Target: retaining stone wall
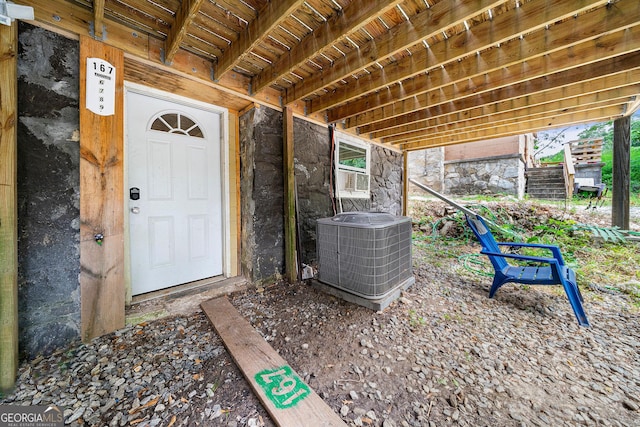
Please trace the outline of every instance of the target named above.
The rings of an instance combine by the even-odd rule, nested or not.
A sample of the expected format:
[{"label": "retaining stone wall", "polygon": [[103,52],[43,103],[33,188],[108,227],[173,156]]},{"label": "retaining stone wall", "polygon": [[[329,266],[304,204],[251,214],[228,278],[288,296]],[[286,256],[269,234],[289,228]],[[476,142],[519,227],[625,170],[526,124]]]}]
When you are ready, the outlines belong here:
[{"label": "retaining stone wall", "polygon": [[507,194],[522,198],[525,190],[524,165],[520,160],[520,155],[499,156],[474,160],[444,162],[444,188],[447,193],[459,195],[484,194]]}]

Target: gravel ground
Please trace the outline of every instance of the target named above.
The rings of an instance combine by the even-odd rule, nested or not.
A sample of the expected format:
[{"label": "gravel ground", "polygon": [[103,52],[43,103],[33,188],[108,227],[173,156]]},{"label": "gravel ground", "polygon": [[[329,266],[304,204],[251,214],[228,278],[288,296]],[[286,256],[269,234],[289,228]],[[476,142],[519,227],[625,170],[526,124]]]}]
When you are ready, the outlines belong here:
[{"label": "gravel ground", "polygon": [[[504,286],[492,300],[487,298],[491,278],[470,274],[456,262],[426,263],[425,249],[414,249],[416,283],[398,301],[379,313],[331,297],[303,284],[278,283],[229,296],[232,303],[348,425],[363,426],[640,426],[640,315],[628,295],[598,287],[582,287],[591,328],[579,327],[564,293],[557,287]],[[270,426],[274,424],[251,391],[202,312],[172,317],[128,327],[84,345],[77,345],[21,365],[16,391],[0,400],[3,404],[37,405],[54,404],[64,407],[66,424],[100,426]]]}]

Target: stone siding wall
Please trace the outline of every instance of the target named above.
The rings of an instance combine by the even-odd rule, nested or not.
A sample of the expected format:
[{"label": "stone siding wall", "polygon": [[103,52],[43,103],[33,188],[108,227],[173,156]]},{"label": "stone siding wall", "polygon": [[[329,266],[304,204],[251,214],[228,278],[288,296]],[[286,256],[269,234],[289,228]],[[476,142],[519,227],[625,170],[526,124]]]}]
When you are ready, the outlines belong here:
[{"label": "stone siding wall", "polygon": [[514,155],[472,160],[444,162],[444,190],[449,194],[463,195],[482,194],[509,194],[519,198],[523,197],[525,180],[524,175],[524,165],[518,155]]},{"label": "stone siding wall", "polygon": [[[444,147],[408,152],[408,157],[409,177],[439,192],[443,192],[444,174]],[[415,186],[410,185],[410,190],[419,194],[424,194],[423,190],[415,189]]]},{"label": "stone siding wall", "polygon": [[403,169],[403,157],[402,153],[392,151],[377,145],[372,145],[371,150],[371,166],[370,170],[371,178],[371,211],[380,212],[386,212],[396,215],[402,215],[403,177],[402,173]]},{"label": "stone siding wall", "polygon": [[302,263],[311,264],[316,260],[316,219],[334,216],[330,188],[330,178],[331,170],[330,161],[331,149],[329,129],[300,119],[294,119],[294,142],[295,170],[298,204],[300,237],[302,249]]},{"label": "stone siding wall", "polygon": [[[282,163],[282,113],[265,107],[248,111],[240,119],[242,226],[242,259],[243,271],[254,283],[272,280],[284,274],[283,168]],[[329,128],[299,119],[294,119],[294,149],[300,237],[302,246],[302,263],[313,264],[316,260],[316,219],[334,216],[334,207],[330,196],[331,176],[331,149]],[[398,215],[402,213],[402,154],[377,146],[372,146],[371,157],[371,199],[342,199],[342,211],[383,211]],[[336,202],[335,211],[340,211],[340,204]]]},{"label": "stone siding wall", "polygon": [[79,244],[79,125],[79,43],[48,31],[20,22],[19,27],[18,86],[18,244],[19,258],[18,273],[20,354],[24,358],[33,358],[40,354],[47,354],[57,348],[63,347],[80,336],[80,300],[79,281],[80,267]]},{"label": "stone siding wall", "polygon": [[279,276],[284,272],[284,199],[282,114],[272,109],[262,107],[250,110],[240,118],[241,182],[242,234],[242,263],[243,269],[252,281],[257,282]]}]

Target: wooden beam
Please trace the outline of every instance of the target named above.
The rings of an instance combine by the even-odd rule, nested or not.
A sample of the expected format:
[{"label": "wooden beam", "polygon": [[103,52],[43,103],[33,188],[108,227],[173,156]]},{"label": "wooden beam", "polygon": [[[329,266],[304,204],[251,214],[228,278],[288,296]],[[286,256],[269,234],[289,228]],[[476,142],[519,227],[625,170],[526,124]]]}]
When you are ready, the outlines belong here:
[{"label": "wooden beam", "polygon": [[444,133],[468,131],[490,126],[504,125],[512,122],[518,123],[565,113],[579,109],[586,109],[601,108],[613,105],[621,106],[625,104],[633,92],[638,93],[640,85],[627,86],[626,96],[620,96],[620,89],[614,89],[603,94],[593,94],[560,100],[555,100],[550,103],[501,112],[502,111],[488,112],[479,118],[467,119],[459,116],[459,120],[453,120],[446,122],[436,119],[439,123],[435,124],[431,120],[401,128],[396,128],[386,131],[391,134],[381,139],[386,143],[394,143],[398,141],[407,141],[413,139],[420,139],[427,135],[431,137]]},{"label": "wooden beam", "polygon": [[409,188],[408,182],[409,178],[409,162],[408,157],[409,153],[407,151],[403,151],[403,168],[402,172],[403,182],[403,190],[402,211],[402,215],[407,217],[408,213]]},{"label": "wooden beam", "polygon": [[182,42],[188,31],[189,27],[200,9],[204,0],[182,0],[179,8],[176,14],[175,20],[165,42],[165,54],[164,63],[171,64]]},{"label": "wooden beam", "polygon": [[[625,43],[625,32],[619,28],[631,24],[636,25],[640,19],[640,7],[633,3],[632,19],[627,19],[627,14],[614,14],[615,19],[606,19],[611,12],[604,7],[592,12],[589,19],[583,16],[584,30],[588,37],[576,37],[575,32],[575,22],[567,21],[529,35],[522,39],[516,39],[500,47],[481,52],[478,56],[473,50],[452,63],[437,63],[444,65],[429,69],[428,74],[422,73],[410,79],[384,89],[328,111],[327,116],[329,121],[341,120],[368,109],[376,108],[416,97],[422,100],[426,91],[434,91],[439,88],[448,85],[466,86],[469,79],[481,80],[483,76],[503,74],[505,69],[526,69],[526,75],[521,75],[520,81],[539,76],[543,73],[549,74],[587,63],[584,57],[582,63],[573,59],[574,51],[579,50],[590,62],[608,56],[604,49],[597,49],[598,55],[590,55],[583,49],[592,49],[593,46],[600,47],[600,43]],[[361,94],[368,89],[361,86],[367,82],[360,83],[360,81],[339,91],[351,91],[355,85],[362,88]],[[386,76],[394,75],[394,71],[390,69],[385,71]],[[617,31],[615,36],[611,34],[614,27]],[[452,48],[453,53],[461,50]],[[340,94],[336,93],[334,97],[338,98]]]},{"label": "wooden beam", "polygon": [[94,18],[93,22],[94,36],[95,39],[100,40],[104,39],[104,12],[105,0],[93,0],[93,12]]},{"label": "wooden beam", "polygon": [[405,0],[355,0],[347,5],[341,12],[325,22],[296,45],[292,47],[288,54],[281,56],[275,63],[267,65],[264,70],[253,79],[252,83],[254,92],[259,92],[264,88],[271,85],[282,76],[290,72],[300,64],[318,55],[321,51],[345,38],[348,34],[362,27],[369,21],[377,16],[385,13]]},{"label": "wooden beam", "polygon": [[10,26],[0,25],[0,392],[8,392],[14,387],[18,366],[18,290],[17,279],[18,275],[17,194],[17,54],[18,50],[17,21]]},{"label": "wooden beam", "polygon": [[285,253],[285,274],[290,283],[297,283],[298,275],[298,269],[296,245],[296,193],[295,180],[294,157],[294,135],[293,126],[294,124],[293,111],[290,107],[286,106],[283,111],[283,155],[284,177],[284,195]]},{"label": "wooden beam", "polygon": [[394,53],[401,51],[435,35],[440,34],[447,28],[460,24],[467,20],[503,3],[503,0],[444,0],[437,3],[426,11],[414,16],[409,20],[395,26],[389,31],[348,54],[340,61],[286,90],[285,103],[303,99],[327,86],[338,82],[344,78],[373,65],[377,62],[390,58]]},{"label": "wooden beam", "polygon": [[599,121],[608,121],[616,118],[622,116],[622,108],[618,106],[614,106],[601,109],[582,111],[565,115],[559,115],[522,124],[514,123],[502,126],[490,127],[468,132],[452,133],[445,136],[441,136],[434,138],[426,137],[420,141],[401,144],[402,150],[415,150],[462,143],[523,134],[558,127],[569,124],[575,124]]},{"label": "wooden beam", "polygon": [[[496,46],[495,39],[502,35],[501,42],[520,34],[508,35],[510,27],[508,18],[500,25],[499,18],[506,14],[502,14],[494,20],[479,25],[471,31],[466,32],[430,47],[429,52],[429,60],[432,65],[445,65],[446,71],[438,67],[430,69],[428,74],[423,73],[365,96],[360,97],[346,104],[331,109],[327,114],[329,121],[338,121],[374,106],[379,107],[424,93],[426,89],[435,89],[438,82],[437,76],[442,75],[441,84],[447,84],[466,78],[488,73],[499,68],[506,67],[581,43],[603,34],[601,19],[605,19],[609,13],[606,8],[601,8],[592,27],[581,33],[590,37],[577,37],[575,33],[575,22],[567,21],[554,25],[548,29],[529,34],[521,40],[512,40],[498,48],[487,49]],[[545,24],[547,16],[542,14],[532,16],[525,15],[525,22],[534,28],[540,29],[540,25]],[[557,14],[548,17],[564,16],[569,7],[567,6]],[[340,93],[334,93],[330,102],[334,103],[341,97]],[[328,100],[318,107],[328,107]],[[557,64],[559,70],[563,67],[561,62]],[[548,10],[556,10],[553,6]],[[517,8],[515,13],[523,8]],[[317,104],[321,101],[311,101]]]},{"label": "wooden beam", "polygon": [[220,337],[232,358],[263,405],[278,427],[347,427],[341,418],[313,391],[235,308],[224,296],[204,302],[200,305]]},{"label": "wooden beam", "polygon": [[613,149],[613,170],[612,193],[612,226],[625,230],[629,230],[630,212],[630,116],[625,116],[614,120]]},{"label": "wooden beam", "polygon": [[358,129],[361,134],[377,134],[388,130],[390,135],[395,134],[394,130],[431,119],[441,121],[448,120],[461,121],[465,118],[472,118],[503,111],[508,111],[535,105],[550,103],[583,95],[596,94],[614,88],[636,88],[640,81],[640,68],[629,70],[621,70],[585,81],[580,81],[546,89],[531,93],[525,92],[508,99],[489,98],[483,94],[466,98],[462,103],[457,104],[451,109],[445,104],[438,105],[410,113],[404,116],[392,118],[362,126]]},{"label": "wooden beam", "polygon": [[640,107],[640,91],[638,91],[638,93],[628,104],[627,109],[625,115],[630,116],[632,116]]},{"label": "wooden beam", "polygon": [[[489,97],[495,97],[496,90],[502,90],[505,97],[511,97],[508,93],[517,93],[516,87],[527,93],[535,92],[536,87],[551,87],[550,82],[558,82],[561,75],[564,85],[569,84],[603,75],[603,71],[592,65],[598,61],[599,64],[622,63],[618,58],[627,58],[630,54],[633,62],[639,59],[634,55],[640,48],[640,26],[617,33],[607,35],[596,40],[588,41],[565,51],[555,52],[488,73],[482,73],[464,78],[465,69],[454,66],[447,70],[434,71],[429,74],[434,89],[410,98],[348,118],[345,123],[346,128],[367,124],[417,111],[434,105],[460,102],[464,97],[485,94]],[[460,76],[461,80],[455,79],[454,83],[443,85],[443,81],[449,82],[452,75]],[[629,69],[628,64],[622,64],[623,68],[616,70],[606,67],[611,72]],[[595,74],[591,75],[584,72],[585,69],[594,69]]]},{"label": "wooden beam", "polygon": [[[123,172],[124,68],[124,56],[122,51],[82,35],[80,42],[80,249],[81,338],[85,341],[124,327],[125,291],[124,282],[124,203]],[[115,69],[115,114],[110,116],[97,115],[86,108],[87,58],[100,58],[110,63]],[[95,238],[98,233],[104,236],[99,245]]]},{"label": "wooden beam", "polygon": [[[594,38],[603,33],[602,28],[618,28],[615,22],[602,23],[602,16],[608,17],[617,15],[603,7],[598,11],[576,18],[581,23],[577,26],[573,19],[551,26],[545,31],[545,26],[567,18],[596,6],[596,2],[584,0],[580,2],[565,0],[558,2],[554,0],[534,0],[473,27],[467,31],[432,45],[398,61],[397,63],[375,71],[368,75],[342,86],[328,94],[308,102],[308,110],[314,112],[320,111],[357,98],[365,94],[424,73],[442,65],[452,64],[458,66],[457,61],[464,59],[471,60],[482,67],[478,72],[489,72],[500,67],[507,67],[522,60],[542,55],[588,38]],[[405,87],[404,81],[402,85],[394,85],[392,92],[395,100],[410,97],[420,92],[420,83]],[[356,110],[370,104],[364,99],[357,103]],[[332,111],[330,115],[330,121],[343,119]],[[515,41],[520,35],[526,35],[526,39]],[[480,51],[481,61],[475,57]],[[599,5],[604,5],[607,1],[601,0]],[[471,69],[467,74],[472,75],[475,70]],[[594,25],[596,31],[591,30]],[[636,22],[631,20],[624,22]]]},{"label": "wooden beam", "polygon": [[288,17],[295,11],[302,6],[305,0],[281,0],[274,2],[268,2],[255,19],[251,21],[245,30],[239,37],[224,53],[215,69],[214,78],[218,80],[228,72],[232,70],[242,58],[257,46],[265,36],[271,32],[280,22]]},{"label": "wooden beam", "polygon": [[[105,19],[108,30],[108,36],[103,43],[123,50],[127,55],[135,57],[139,61],[189,78],[196,79],[227,93],[231,96],[239,96],[245,99],[262,103],[276,109],[281,110],[281,99],[279,91],[273,90],[266,90],[251,98],[248,90],[250,82],[248,78],[237,73],[228,73],[216,82],[211,79],[213,66],[212,62],[180,49],[174,57],[171,67],[167,67],[161,60],[162,50],[165,46],[163,41],[132,29],[120,23]],[[35,12],[36,24],[41,24],[50,30],[58,29],[68,33],[90,36],[88,23],[94,18],[91,11],[79,5],[69,2],[56,2],[48,0],[15,0],[15,3],[34,7]],[[299,110],[303,111],[305,106],[300,106]],[[225,103],[220,105],[226,107]]]},{"label": "wooden beam", "polygon": [[582,105],[577,105],[557,111],[544,112],[528,116],[524,115],[518,119],[514,119],[491,122],[485,124],[475,125],[453,125],[449,126],[447,125],[420,131],[411,132],[386,138],[383,141],[390,144],[407,143],[422,140],[426,137],[430,139],[463,133],[469,133],[479,131],[484,131],[487,127],[496,128],[504,128],[511,127],[521,129],[527,129],[531,127],[531,123],[538,123],[547,121],[551,124],[554,120],[561,119],[565,116],[592,110],[603,110],[607,108],[613,108],[616,113],[623,110],[624,100],[620,100],[616,103],[608,101]]}]

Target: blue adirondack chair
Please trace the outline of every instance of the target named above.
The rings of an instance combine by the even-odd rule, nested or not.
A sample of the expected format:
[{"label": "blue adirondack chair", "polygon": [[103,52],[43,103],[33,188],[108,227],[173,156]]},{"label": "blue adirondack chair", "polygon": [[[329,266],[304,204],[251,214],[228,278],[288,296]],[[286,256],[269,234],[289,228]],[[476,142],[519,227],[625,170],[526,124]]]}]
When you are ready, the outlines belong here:
[{"label": "blue adirondack chair", "polygon": [[[582,326],[590,326],[582,305],[583,299],[576,282],[575,272],[565,265],[560,249],[556,246],[535,244],[496,242],[481,216],[477,215],[473,216],[466,214],[468,224],[482,245],[481,253],[488,256],[495,270],[495,274],[488,298],[493,297],[497,290],[503,285],[510,282],[532,285],[562,285],[565,291],[578,322]],[[553,257],[551,258],[504,253],[500,250],[500,246],[543,248],[549,250]],[[506,259],[512,259],[536,262],[539,266],[511,266]]]}]

